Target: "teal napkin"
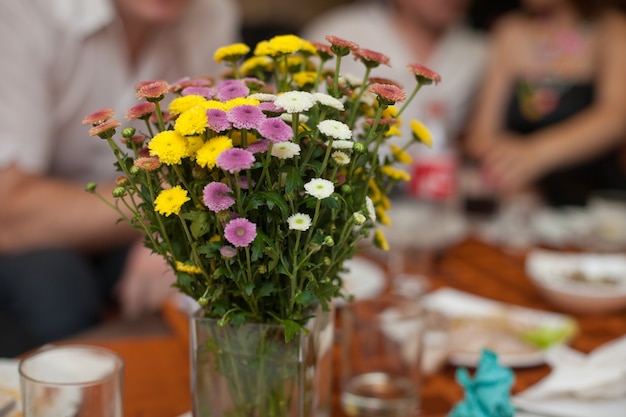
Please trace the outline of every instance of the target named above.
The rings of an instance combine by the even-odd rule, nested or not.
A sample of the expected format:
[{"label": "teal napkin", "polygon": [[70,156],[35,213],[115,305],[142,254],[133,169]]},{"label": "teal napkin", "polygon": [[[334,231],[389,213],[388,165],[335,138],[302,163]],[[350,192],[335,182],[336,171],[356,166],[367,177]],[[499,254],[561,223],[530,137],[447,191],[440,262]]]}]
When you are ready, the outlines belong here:
[{"label": "teal napkin", "polygon": [[512,417],[515,411],[510,400],[510,393],[514,380],[514,374],[511,369],[500,365],[496,353],[483,349],[473,380],[465,368],[458,368],[456,374],[456,380],[464,389],[464,399],[453,408],[447,417]]}]

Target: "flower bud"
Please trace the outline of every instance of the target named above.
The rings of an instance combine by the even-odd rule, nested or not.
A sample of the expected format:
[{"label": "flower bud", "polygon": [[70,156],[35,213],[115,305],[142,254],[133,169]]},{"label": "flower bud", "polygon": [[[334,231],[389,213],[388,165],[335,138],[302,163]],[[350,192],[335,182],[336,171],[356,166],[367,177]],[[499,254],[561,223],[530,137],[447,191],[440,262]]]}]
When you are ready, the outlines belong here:
[{"label": "flower bud", "polygon": [[131,127],[127,127],[122,130],[122,136],[127,139],[132,138],[136,131],[135,128]]},{"label": "flower bud", "polygon": [[324,240],[324,245],[331,247],[334,246],[335,243],[333,238],[331,237],[333,236],[326,236]]},{"label": "flower bud", "polygon": [[140,173],[141,171],[139,167],[132,165],[129,169],[130,174],[132,175],[136,175]]},{"label": "flower bud", "polygon": [[114,188],[112,192],[113,197],[117,198],[125,196],[126,192],[126,189],[123,187],[117,186],[119,187]]},{"label": "flower bud", "polygon": [[331,259],[327,256],[325,256],[322,261],[324,266],[330,266],[331,264]]},{"label": "flower bud", "polygon": [[355,224],[358,225],[363,225],[366,221],[366,216],[359,212],[357,212],[353,214],[353,219]]},{"label": "flower bud", "polygon": [[364,144],[360,142],[354,142],[352,149],[356,152],[358,153],[362,153],[366,151],[366,148]]},{"label": "flower bud", "polygon": [[129,181],[127,177],[125,176],[119,176],[115,181],[117,187],[123,187],[129,184]]},{"label": "flower bud", "polygon": [[90,193],[95,193],[97,186],[98,185],[94,182],[89,182],[86,186],[85,190]]},{"label": "flower bud", "polygon": [[267,273],[267,269],[266,265],[261,265],[257,268],[257,272],[260,274],[265,274]]},{"label": "flower bud", "polygon": [[198,304],[202,307],[206,306],[208,303],[208,299],[206,297],[202,296],[197,300]]},{"label": "flower bud", "polygon": [[343,184],[340,188],[343,194],[350,194],[352,191],[352,186],[348,184]]}]

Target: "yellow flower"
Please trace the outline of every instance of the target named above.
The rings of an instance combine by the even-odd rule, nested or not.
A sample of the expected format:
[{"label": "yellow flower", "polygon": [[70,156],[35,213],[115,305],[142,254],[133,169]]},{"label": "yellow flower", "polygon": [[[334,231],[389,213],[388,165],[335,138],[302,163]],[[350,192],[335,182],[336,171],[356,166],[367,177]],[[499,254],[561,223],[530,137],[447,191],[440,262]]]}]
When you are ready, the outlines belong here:
[{"label": "yellow flower", "polygon": [[154,201],[156,211],[161,215],[168,216],[179,213],[184,203],[190,200],[187,190],[183,190],[181,186],[175,186],[171,188],[161,191]]},{"label": "yellow flower", "polygon": [[392,105],[389,106],[383,110],[382,114],[382,118],[396,118],[398,121],[397,126],[401,126],[401,118],[398,118],[398,113],[399,111],[396,106]]},{"label": "yellow flower", "polygon": [[208,122],[206,110],[203,106],[195,106],[183,112],[176,120],[174,130],[184,136],[203,134],[206,129]]},{"label": "yellow flower", "polygon": [[409,181],[410,179],[410,175],[406,172],[388,165],[381,167],[381,172],[389,177],[394,180],[401,181]]},{"label": "yellow flower", "polygon": [[213,109],[217,109],[225,111],[227,111],[226,105],[222,102],[217,100],[205,100],[207,101],[202,104],[205,110]]},{"label": "yellow flower", "polygon": [[295,35],[279,35],[274,37],[269,40],[269,47],[271,50],[271,55],[288,54],[293,53],[298,51],[302,48],[303,44],[302,39]]},{"label": "yellow flower", "polygon": [[[234,146],[241,146],[242,144],[242,140],[241,131],[237,130],[233,130],[230,134],[231,139]],[[256,135],[252,132],[251,131],[247,131],[246,138],[247,145],[249,145],[257,141],[258,139]]]},{"label": "yellow flower", "polygon": [[262,41],[257,44],[253,53],[256,56],[271,56],[272,54],[272,50],[270,46],[269,41],[263,40],[265,41]]},{"label": "yellow flower", "polygon": [[303,88],[306,86],[310,86],[314,84],[316,79],[317,73],[312,71],[302,71],[297,73],[293,75],[293,80],[299,88]]},{"label": "yellow flower", "polygon": [[420,122],[416,120],[410,120],[410,126],[412,130],[413,136],[416,140],[424,144],[429,147],[433,146],[432,145],[432,138],[431,134],[427,128]]},{"label": "yellow flower", "polygon": [[202,137],[198,135],[193,135],[195,136],[189,136],[185,139],[187,139],[187,154],[190,156],[194,156],[197,151],[204,143],[204,141]]},{"label": "yellow flower", "polygon": [[402,136],[402,133],[397,125],[391,125],[387,131],[385,133],[385,137],[398,136]]},{"label": "yellow flower", "polygon": [[269,57],[265,56],[253,56],[242,63],[239,70],[242,75],[248,76],[256,74],[258,72],[271,72],[273,69],[273,61]]},{"label": "yellow flower", "polygon": [[387,213],[382,206],[376,206],[376,215],[379,222],[386,226],[391,226],[391,220]]},{"label": "yellow flower", "polygon": [[217,158],[222,151],[233,147],[232,140],[226,136],[217,136],[212,138],[202,145],[196,152],[196,161],[198,165],[211,169],[215,167]]},{"label": "yellow flower", "polygon": [[196,106],[203,105],[208,101],[203,97],[199,95],[188,95],[184,96],[178,97],[172,100],[168,107],[169,112],[174,115],[180,114]]},{"label": "yellow flower", "polygon": [[372,200],[372,201],[376,202],[380,199],[382,194],[379,188],[374,179],[369,180],[369,186],[368,195]]},{"label": "yellow flower", "polygon": [[196,265],[192,265],[188,264],[178,261],[176,261],[176,271],[181,272],[189,274],[201,274],[202,270],[198,267]]},{"label": "yellow flower", "polygon": [[236,43],[226,46],[217,49],[214,55],[214,60],[218,62],[222,62],[223,60],[234,61],[239,59],[247,54],[251,50],[246,44],[242,43]]},{"label": "yellow flower", "polygon": [[317,50],[313,44],[307,40],[301,39],[302,43],[300,50],[301,53],[306,56],[317,55]]},{"label": "yellow flower", "polygon": [[209,242],[213,243],[220,242],[221,240],[221,236],[217,234],[210,237]]},{"label": "yellow flower", "polygon": [[151,156],[158,156],[160,161],[167,165],[181,164],[181,159],[188,156],[187,143],[185,137],[174,131],[163,131],[154,136],[153,138],[148,144],[149,151]]},{"label": "yellow flower", "polygon": [[390,201],[388,197],[386,196],[382,196],[382,197],[379,201],[379,205],[385,210],[389,210],[391,207]]},{"label": "yellow flower", "polygon": [[244,97],[238,97],[227,101],[224,103],[224,111],[228,111],[233,108],[239,106],[243,105],[247,105],[258,106],[260,103],[260,101],[256,99]]},{"label": "yellow flower", "polygon": [[376,246],[385,251],[389,251],[389,245],[384,234],[381,229],[376,229],[374,236],[374,242]]},{"label": "yellow flower", "polygon": [[413,160],[410,154],[403,149],[396,145],[390,145],[390,146],[392,154],[395,160],[401,163],[408,165],[412,164]]}]

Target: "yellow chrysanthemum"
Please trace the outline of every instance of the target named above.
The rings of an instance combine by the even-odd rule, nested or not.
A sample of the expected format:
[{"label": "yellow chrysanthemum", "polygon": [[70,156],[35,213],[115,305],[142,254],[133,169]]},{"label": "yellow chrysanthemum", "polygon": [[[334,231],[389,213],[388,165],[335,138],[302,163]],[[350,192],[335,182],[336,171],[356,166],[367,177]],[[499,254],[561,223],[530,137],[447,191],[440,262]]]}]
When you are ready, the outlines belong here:
[{"label": "yellow chrysanthemum", "polygon": [[409,165],[413,163],[413,159],[410,154],[403,149],[396,145],[390,145],[390,146],[392,154],[395,160],[403,164]]},{"label": "yellow chrysanthemum", "polygon": [[380,199],[382,194],[379,188],[374,179],[370,179],[369,184],[368,191],[368,195],[372,200],[372,201],[376,202]]},{"label": "yellow chrysanthemum", "polygon": [[246,44],[242,43],[236,43],[234,44],[228,45],[217,49],[214,55],[214,60],[217,62],[221,62],[225,60],[232,61],[237,60],[246,55],[250,50],[250,48]]},{"label": "yellow chrysanthemum", "polygon": [[401,131],[397,125],[391,125],[387,131],[385,133],[385,137],[398,136],[402,136],[402,132]]},{"label": "yellow chrysanthemum", "polygon": [[206,113],[206,109],[202,106],[195,106],[183,112],[176,120],[174,130],[184,136],[197,135],[204,133],[207,127],[208,121]]},{"label": "yellow chrysanthemum", "polygon": [[207,110],[212,109],[216,109],[220,110],[227,111],[227,107],[226,106],[223,102],[216,100],[206,100],[203,104],[204,109]]},{"label": "yellow chrysanthemum", "polygon": [[202,272],[201,268],[197,267],[196,265],[192,265],[188,264],[178,261],[176,261],[176,271],[181,272],[193,275],[194,274],[201,274]]},{"label": "yellow chrysanthemum", "polygon": [[189,136],[185,139],[187,139],[187,153],[190,157],[191,156],[195,157],[195,154],[197,151],[204,143],[202,136],[196,135],[192,136]]},{"label": "yellow chrysanthemum", "polygon": [[398,118],[398,113],[399,111],[396,106],[392,105],[389,106],[383,110],[382,114],[382,118]]},{"label": "yellow chrysanthemum", "polygon": [[424,144],[429,147],[433,146],[432,145],[432,138],[431,134],[424,124],[416,120],[410,120],[410,126],[412,130],[413,135],[416,140]]},{"label": "yellow chrysanthemum", "polygon": [[300,52],[306,56],[317,55],[317,50],[313,44],[307,40],[301,39],[302,43],[300,50]]},{"label": "yellow chrysanthemum", "polygon": [[239,69],[240,73],[245,76],[255,75],[258,72],[269,72],[273,71],[273,62],[270,57],[264,56],[253,56],[242,63]]},{"label": "yellow chrysanthemum", "polygon": [[[233,144],[233,146],[242,146],[242,139],[241,132],[238,130],[233,130],[230,134],[231,139]],[[251,131],[247,131],[246,135],[246,139],[247,145],[249,145],[257,141],[258,137],[253,133]]]},{"label": "yellow chrysanthemum", "polygon": [[244,97],[238,97],[227,101],[224,103],[224,111],[228,111],[233,108],[239,106],[243,105],[247,105],[258,106],[260,103],[260,101],[256,99]]},{"label": "yellow chrysanthemum", "polygon": [[213,243],[220,242],[222,239],[220,235],[216,234],[210,237],[209,242]]},{"label": "yellow chrysanthemum", "polygon": [[384,210],[389,210],[391,207],[390,201],[388,197],[386,196],[382,196],[378,203]]},{"label": "yellow chrysanthemum", "polygon": [[272,54],[272,49],[270,46],[269,41],[265,40],[263,41],[262,41],[257,44],[253,53],[256,56],[271,56]]},{"label": "yellow chrysanthemum", "polygon": [[302,71],[297,73],[293,75],[293,80],[299,88],[303,88],[307,86],[311,86],[315,83],[316,79],[317,73],[312,71]]},{"label": "yellow chrysanthemum", "polygon": [[269,46],[272,55],[287,54],[293,53],[298,51],[302,48],[303,42],[301,38],[295,35],[279,35],[274,37],[269,40]]},{"label": "yellow chrysanthemum", "polygon": [[376,229],[374,236],[374,244],[379,248],[385,251],[389,251],[389,245],[384,234],[382,230],[378,229]]},{"label": "yellow chrysanthemum", "polygon": [[154,136],[147,145],[151,156],[158,156],[161,162],[167,165],[171,165],[180,164],[182,159],[188,156],[187,145],[187,139],[176,131],[163,131]]},{"label": "yellow chrysanthemum", "polygon": [[168,216],[179,213],[184,203],[190,200],[187,190],[185,190],[180,186],[175,186],[169,189],[162,190],[156,198],[154,202],[156,211],[161,215]]},{"label": "yellow chrysanthemum", "polygon": [[388,165],[381,168],[381,172],[389,177],[394,180],[401,181],[409,181],[410,179],[410,175],[406,172],[402,170],[394,168],[394,167]]},{"label": "yellow chrysanthemum", "polygon": [[391,226],[391,220],[386,211],[382,206],[376,206],[376,208],[375,208],[377,220],[381,223],[386,226]]},{"label": "yellow chrysanthemum", "polygon": [[217,136],[212,138],[203,144],[201,148],[196,151],[196,162],[199,166],[211,169],[215,167],[217,158],[224,150],[232,148],[233,146],[232,140],[226,136]]},{"label": "yellow chrysanthemum", "polygon": [[197,106],[201,106],[205,104],[207,100],[203,96],[197,95],[188,95],[175,98],[169,105],[167,110],[174,115],[178,115],[192,108]]}]

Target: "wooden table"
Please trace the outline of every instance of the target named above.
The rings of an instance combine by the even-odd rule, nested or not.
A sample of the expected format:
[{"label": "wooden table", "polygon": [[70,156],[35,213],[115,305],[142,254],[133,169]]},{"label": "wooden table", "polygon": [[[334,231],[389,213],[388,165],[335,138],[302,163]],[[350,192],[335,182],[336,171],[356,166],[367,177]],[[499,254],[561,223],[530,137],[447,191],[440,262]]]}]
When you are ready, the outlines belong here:
[{"label": "wooden table", "polygon": [[[91,341],[85,342],[111,349],[120,354],[126,363],[125,380],[124,417],[176,417],[190,409],[188,329],[185,317],[171,306],[164,309],[164,315],[172,329],[172,334],[164,336],[117,340]],[[469,239],[447,250],[437,262],[435,271],[431,277],[434,288],[448,286],[496,300],[532,308],[557,311],[541,298],[524,273],[524,256],[505,253],[498,249],[473,239]],[[444,417],[455,403],[462,399],[462,391],[454,380],[454,368],[450,366],[424,379],[422,395],[423,417]],[[572,347],[586,353],[606,342],[626,334],[626,314],[622,313],[587,316],[575,316],[581,331],[572,343]],[[517,370],[514,392],[518,392],[537,382],[549,372],[547,365]],[[335,398],[332,416],[343,416]],[[332,388],[337,392],[336,378]]]}]

